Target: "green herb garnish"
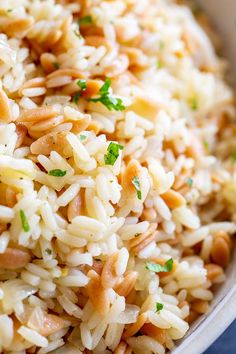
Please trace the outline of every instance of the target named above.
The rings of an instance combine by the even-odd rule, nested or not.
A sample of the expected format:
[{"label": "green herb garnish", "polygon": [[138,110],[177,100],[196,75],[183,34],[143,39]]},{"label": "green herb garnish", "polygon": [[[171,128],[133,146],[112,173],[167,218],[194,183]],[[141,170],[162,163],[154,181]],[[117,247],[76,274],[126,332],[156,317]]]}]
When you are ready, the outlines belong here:
[{"label": "green herb garnish", "polygon": [[9,13],[13,11],[13,9],[8,9],[7,12]]},{"label": "green herb garnish", "polygon": [[186,181],[186,182],[190,188],[192,187],[193,183],[193,179],[190,177],[188,177]]},{"label": "green herb garnish", "polygon": [[79,91],[77,92],[76,92],[72,99],[72,103],[73,102],[77,104],[79,99],[81,95],[81,92]]},{"label": "green herb garnish", "polygon": [[82,79],[79,80],[75,83],[80,87],[82,91],[85,91],[87,87],[87,85],[86,80]]},{"label": "green herb garnish", "polygon": [[122,100],[113,96],[109,93],[109,89],[111,85],[111,80],[107,78],[104,84],[100,89],[99,91],[100,97],[96,98],[91,98],[87,100],[89,101],[94,102],[99,102],[106,106],[107,109],[110,110],[122,111],[125,110],[125,106],[123,104]]},{"label": "green herb garnish", "polygon": [[157,301],[156,306],[156,312],[157,312],[161,311],[164,307],[165,306],[161,303],[158,303]]},{"label": "green herb garnish", "polygon": [[60,68],[60,64],[58,62],[54,62],[53,65],[53,66],[55,69],[59,69]]},{"label": "green herb garnish", "polygon": [[233,161],[236,161],[236,151],[235,149],[232,153],[231,157]]},{"label": "green herb garnish", "polygon": [[207,153],[208,151],[209,153],[209,145],[208,141],[203,141],[203,145]]},{"label": "green herb garnish", "polygon": [[119,150],[123,150],[124,147],[121,145],[117,143],[111,142],[108,147],[107,150],[107,154],[104,155],[104,161],[106,165],[111,165],[112,167],[115,163],[119,155]]},{"label": "green herb garnish", "polygon": [[199,106],[199,105],[198,101],[196,97],[192,97],[189,101],[190,108],[194,111],[198,110]]},{"label": "green herb garnish", "polygon": [[80,135],[79,137],[80,141],[84,141],[86,138],[86,136],[84,135]]},{"label": "green herb garnish", "polygon": [[157,60],[156,63],[156,68],[158,69],[162,68],[162,64],[160,60]]},{"label": "green herb garnish", "polygon": [[52,250],[48,248],[46,248],[45,251],[48,255],[51,255],[52,254]]},{"label": "green herb garnish", "polygon": [[172,270],[173,266],[173,260],[171,257],[169,260],[165,262],[164,266],[150,262],[147,262],[146,265],[146,269],[150,270],[150,271],[158,273],[161,272],[170,272]]},{"label": "green herb garnish", "polygon": [[50,170],[48,173],[48,175],[56,177],[64,177],[66,175],[67,171],[64,171],[60,169],[52,169],[54,170]]},{"label": "green herb garnish", "polygon": [[88,16],[85,16],[79,19],[79,21],[78,21],[80,25],[85,25],[94,23],[93,22],[93,20],[91,16],[90,15],[86,15]]},{"label": "green herb garnish", "polygon": [[21,209],[19,213],[20,213],[20,217],[22,226],[24,231],[27,232],[31,231],[30,230],[30,227],[26,216],[23,210]]},{"label": "green herb garnish", "polygon": [[140,201],[142,198],[140,183],[138,178],[136,177],[135,176],[132,180],[132,184],[133,184],[137,192],[137,196]]}]

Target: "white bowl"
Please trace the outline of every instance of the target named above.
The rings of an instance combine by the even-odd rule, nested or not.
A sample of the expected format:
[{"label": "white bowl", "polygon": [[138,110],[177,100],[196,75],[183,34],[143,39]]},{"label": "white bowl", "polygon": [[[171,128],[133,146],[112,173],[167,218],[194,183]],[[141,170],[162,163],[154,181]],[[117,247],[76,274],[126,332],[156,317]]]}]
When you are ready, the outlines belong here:
[{"label": "white bowl", "polygon": [[[200,318],[193,326],[186,337],[181,341],[178,344],[172,354],[201,354],[211,345],[230,324],[236,317],[236,251],[231,264],[227,270],[227,278],[225,282],[216,293],[216,295],[208,313]],[[236,88],[236,0],[199,0],[200,3],[206,11],[222,37],[224,46],[224,55],[230,60],[230,81],[234,82]]]}]

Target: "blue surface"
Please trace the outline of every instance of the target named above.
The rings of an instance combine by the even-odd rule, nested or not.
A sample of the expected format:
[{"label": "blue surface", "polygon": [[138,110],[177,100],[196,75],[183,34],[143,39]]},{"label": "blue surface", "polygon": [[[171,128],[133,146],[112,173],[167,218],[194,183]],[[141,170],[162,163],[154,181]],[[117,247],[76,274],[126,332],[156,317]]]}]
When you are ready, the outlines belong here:
[{"label": "blue surface", "polygon": [[236,354],[236,321],[233,322],[233,323],[222,335],[204,354]]}]

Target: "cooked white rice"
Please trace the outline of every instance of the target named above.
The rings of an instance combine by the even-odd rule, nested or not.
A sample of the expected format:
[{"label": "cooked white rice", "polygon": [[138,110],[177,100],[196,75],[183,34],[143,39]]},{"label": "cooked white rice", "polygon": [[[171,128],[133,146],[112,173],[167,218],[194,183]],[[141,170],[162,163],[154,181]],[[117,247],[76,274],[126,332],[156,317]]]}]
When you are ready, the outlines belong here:
[{"label": "cooked white rice", "polygon": [[236,232],[235,112],[232,92],[225,82],[225,61],[217,56],[214,46],[219,44],[205,15],[191,3],[194,14],[179,0],[117,0],[111,1],[83,0],[0,0],[0,311],[0,353],[27,353],[162,354],[173,349],[177,340],[183,337],[194,320],[207,311],[214,294],[211,287],[225,280],[224,270],[230,261],[232,246],[231,236]]}]

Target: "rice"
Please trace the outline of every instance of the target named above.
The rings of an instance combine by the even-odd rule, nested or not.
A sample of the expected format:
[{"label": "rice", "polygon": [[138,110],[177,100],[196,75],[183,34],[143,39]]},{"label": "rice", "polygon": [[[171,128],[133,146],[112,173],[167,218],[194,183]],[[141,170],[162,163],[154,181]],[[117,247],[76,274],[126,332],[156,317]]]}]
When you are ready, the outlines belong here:
[{"label": "rice", "polygon": [[206,313],[214,296],[214,285],[225,281],[225,270],[231,259],[232,237],[236,231],[235,214],[235,196],[236,186],[234,121],[235,115],[232,91],[225,81],[225,61],[217,56],[211,40],[204,31],[211,33],[205,15],[200,12],[195,19],[190,8],[194,8],[192,2],[170,0],[110,1],[32,0],[6,0],[0,4],[0,298],[0,353],[86,353],[103,354],[108,353],[163,354],[174,348],[176,340],[184,338],[194,318]]}]

